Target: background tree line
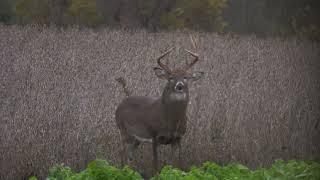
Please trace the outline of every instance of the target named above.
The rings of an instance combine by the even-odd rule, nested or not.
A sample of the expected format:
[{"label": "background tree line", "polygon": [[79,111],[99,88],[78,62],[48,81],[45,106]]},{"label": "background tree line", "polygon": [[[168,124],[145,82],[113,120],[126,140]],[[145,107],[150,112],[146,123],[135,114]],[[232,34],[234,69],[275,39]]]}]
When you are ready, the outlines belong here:
[{"label": "background tree line", "polygon": [[293,34],[306,35],[311,38],[319,40],[320,34],[320,0],[283,0],[279,1],[275,0],[0,0],[0,21],[7,23],[16,23],[23,24],[30,23],[64,25],[74,25],[94,26],[103,25],[139,28],[143,27],[152,31],[156,31],[162,29],[178,29],[185,28],[208,31],[246,33],[255,33],[261,35],[289,35]]}]

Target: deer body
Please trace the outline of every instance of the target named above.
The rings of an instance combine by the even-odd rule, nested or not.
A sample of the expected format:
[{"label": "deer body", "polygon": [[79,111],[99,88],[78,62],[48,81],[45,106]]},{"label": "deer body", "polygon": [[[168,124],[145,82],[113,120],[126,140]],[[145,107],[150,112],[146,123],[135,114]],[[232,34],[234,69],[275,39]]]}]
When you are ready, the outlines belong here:
[{"label": "deer body", "polygon": [[134,138],[141,142],[148,142],[152,143],[153,139],[156,137],[160,144],[170,144],[185,133],[186,127],[186,112],[188,99],[188,95],[184,95],[185,99],[175,102],[166,102],[163,96],[159,98],[151,97],[143,97],[135,96],[129,97],[123,100],[121,104],[117,107],[116,114],[117,124],[121,132],[123,130],[124,140]]},{"label": "deer body", "polygon": [[[167,80],[167,84],[163,92],[161,97],[154,97],[130,96],[123,100],[117,108],[115,117],[117,125],[120,131],[123,144],[128,146],[129,160],[132,160],[134,151],[141,142],[145,142],[152,143],[153,151],[153,166],[154,171],[157,171],[157,146],[160,144],[180,145],[180,139],[185,134],[187,119],[186,115],[189,98],[188,82],[198,80],[203,76],[203,72],[199,72],[191,74],[186,71],[199,59],[197,55],[187,50],[196,59],[184,69],[170,70],[167,66],[161,63],[160,59],[172,51],[172,48],[158,58],[158,63],[161,68],[158,67],[154,68],[155,73],[159,78]],[[124,80],[123,80],[119,81],[126,90]]]}]

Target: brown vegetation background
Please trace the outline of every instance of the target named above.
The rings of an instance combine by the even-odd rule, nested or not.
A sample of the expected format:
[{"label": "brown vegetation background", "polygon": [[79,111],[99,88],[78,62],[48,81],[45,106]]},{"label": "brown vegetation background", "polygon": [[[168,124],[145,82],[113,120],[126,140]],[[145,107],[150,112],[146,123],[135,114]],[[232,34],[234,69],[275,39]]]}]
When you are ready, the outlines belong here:
[{"label": "brown vegetation background", "polygon": [[[50,167],[57,163],[63,163],[77,170],[84,168],[88,162],[96,158],[103,158],[115,165],[119,165],[119,132],[115,125],[114,113],[116,107],[124,97],[122,89],[115,81],[115,77],[124,76],[130,89],[136,95],[160,95],[164,82],[156,78],[151,68],[156,65],[155,57],[172,46],[177,46],[176,51],[169,56],[171,66],[181,65],[188,56],[184,53],[183,48],[193,49],[189,39],[190,33],[198,39],[198,52],[201,56],[201,61],[193,69],[206,72],[205,78],[193,84],[190,90],[191,101],[188,111],[189,122],[187,133],[183,140],[182,149],[183,164],[184,168],[210,160],[220,163],[239,162],[253,168],[268,165],[276,159],[319,159],[320,149],[320,124],[320,57],[319,44],[297,39],[260,39],[253,36],[232,36],[209,33],[182,32],[150,33],[141,30],[131,31],[100,29],[93,30],[72,28],[66,29],[12,26],[0,25],[0,179],[19,179],[33,175],[44,177]],[[140,172],[149,171],[151,160],[151,147],[147,143],[138,150],[135,166]],[[166,157],[171,150],[163,145],[160,152],[161,163],[173,163]]]}]

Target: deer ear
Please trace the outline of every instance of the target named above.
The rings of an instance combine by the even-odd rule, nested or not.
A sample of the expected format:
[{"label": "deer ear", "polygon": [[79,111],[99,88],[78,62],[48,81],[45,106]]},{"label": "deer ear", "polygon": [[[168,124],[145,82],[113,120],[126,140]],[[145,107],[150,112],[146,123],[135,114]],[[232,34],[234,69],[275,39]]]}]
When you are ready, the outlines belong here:
[{"label": "deer ear", "polygon": [[196,81],[204,77],[204,72],[195,72],[193,73],[192,74],[191,80],[193,81]]},{"label": "deer ear", "polygon": [[163,69],[162,68],[154,67],[153,70],[154,70],[157,77],[161,79],[168,79],[169,75],[169,73]]}]

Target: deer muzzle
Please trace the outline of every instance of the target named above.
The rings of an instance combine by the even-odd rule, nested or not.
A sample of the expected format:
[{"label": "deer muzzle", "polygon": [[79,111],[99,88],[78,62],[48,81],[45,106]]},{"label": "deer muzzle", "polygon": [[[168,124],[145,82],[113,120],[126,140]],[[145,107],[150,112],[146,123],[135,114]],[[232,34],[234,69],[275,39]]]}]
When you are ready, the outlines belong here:
[{"label": "deer muzzle", "polygon": [[177,92],[183,92],[184,90],[185,85],[184,84],[183,82],[178,82],[177,84],[176,82],[175,89]]}]

